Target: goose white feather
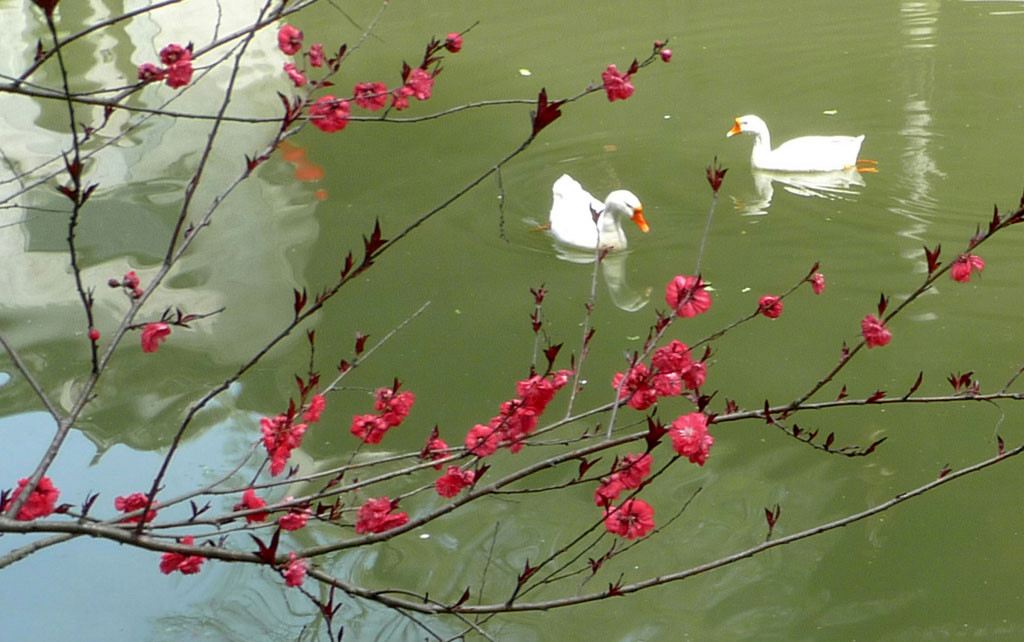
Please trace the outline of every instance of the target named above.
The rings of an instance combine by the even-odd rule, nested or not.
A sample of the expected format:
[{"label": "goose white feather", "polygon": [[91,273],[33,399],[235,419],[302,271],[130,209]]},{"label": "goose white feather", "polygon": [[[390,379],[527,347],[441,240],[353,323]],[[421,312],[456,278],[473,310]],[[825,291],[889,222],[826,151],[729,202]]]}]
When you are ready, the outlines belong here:
[{"label": "goose white feather", "polygon": [[856,167],[858,154],[865,136],[808,136],[792,139],[772,150],[770,134],[767,126],[762,119],[754,115],[747,115],[736,118],[734,126],[727,133],[728,137],[738,134],[750,134],[755,138],[751,158],[751,166],[758,169],[792,172],[817,172],[842,170]]},{"label": "goose white feather", "polygon": [[[552,190],[553,202],[550,214],[550,228],[555,238],[568,245],[588,249],[611,247],[622,249],[629,244],[622,225],[625,220],[632,220],[644,233],[650,229],[643,215],[643,207],[637,196],[626,190],[617,190],[610,193],[603,203],[582,188],[579,182],[565,173],[554,184]],[[595,212],[597,216],[596,223],[594,218]]]}]

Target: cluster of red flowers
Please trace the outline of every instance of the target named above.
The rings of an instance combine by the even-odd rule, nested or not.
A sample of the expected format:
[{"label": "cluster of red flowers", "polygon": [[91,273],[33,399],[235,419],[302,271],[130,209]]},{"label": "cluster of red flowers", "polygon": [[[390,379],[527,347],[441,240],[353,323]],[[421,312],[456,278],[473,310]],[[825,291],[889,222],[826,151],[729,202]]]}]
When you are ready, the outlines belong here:
[{"label": "cluster of red flowers", "polygon": [[186,47],[176,44],[170,44],[160,51],[160,56],[164,67],[160,67],[148,62],[138,66],[138,78],[145,83],[165,81],[168,86],[175,89],[185,86],[190,82],[194,71],[192,63],[192,47],[191,43]]},{"label": "cluster of red flowers", "polygon": [[466,434],[465,445],[470,453],[480,457],[485,457],[494,453],[500,445],[507,447],[515,454],[523,447],[523,441],[535,430],[539,418],[556,392],[566,384],[573,372],[567,370],[561,370],[551,374],[549,378],[536,375],[517,383],[517,398],[505,402],[501,405],[499,414],[490,420],[487,425],[477,424]]},{"label": "cluster of red flowers", "polygon": [[476,475],[475,471],[465,470],[453,465],[448,467],[447,472],[435,481],[435,490],[441,497],[450,498],[459,494],[463,488],[471,485],[475,482]]},{"label": "cluster of red flowers", "polygon": [[[56,503],[60,493],[49,477],[42,477],[36,487],[29,495],[26,501],[19,510],[15,517],[16,521],[29,521],[50,515],[54,512]],[[27,485],[28,479],[24,478],[19,480],[17,488],[13,490],[7,503],[0,505],[0,513],[4,510],[8,504],[15,501]]]},{"label": "cluster of red flowers", "polygon": [[619,497],[622,490],[632,490],[640,487],[644,478],[650,475],[653,460],[650,454],[635,455],[627,454],[613,466],[613,471],[608,477],[602,478],[598,488],[594,495],[595,504],[599,506],[607,506]]},{"label": "cluster of red flowers", "polygon": [[643,410],[656,403],[659,397],[680,395],[684,386],[689,390],[697,390],[704,384],[706,377],[706,364],[702,361],[692,361],[687,346],[678,340],[674,340],[655,351],[652,357],[650,370],[644,363],[638,363],[626,373],[616,373],[612,382],[612,387],[619,389],[619,399],[628,399],[627,404],[634,409]]},{"label": "cluster of red flowers", "polygon": [[401,424],[407,416],[415,400],[415,395],[409,391],[398,392],[400,383],[396,380],[392,388],[380,388],[375,393],[376,400],[374,406],[379,414],[366,414],[353,416],[350,432],[367,444],[376,444],[380,442],[388,430]]},{"label": "cluster of red flowers", "polygon": [[[352,99],[359,107],[372,112],[387,107],[389,100],[394,110],[408,109],[410,96],[422,101],[431,98],[434,79],[439,71],[428,72],[427,67],[433,60],[428,54],[421,67],[414,68],[404,67],[401,86],[390,91],[383,82],[360,82],[354,86]],[[320,130],[330,133],[340,131],[347,126],[351,113],[350,100],[339,98],[333,95],[326,95],[317,99],[309,109],[309,121]],[[302,50],[303,33],[292,25],[284,24],[278,32],[278,46],[283,53],[292,57]],[[284,70],[296,87],[304,87],[308,81],[304,73],[293,62],[284,63]],[[307,53],[311,66],[320,67],[325,63],[322,44],[314,44]],[[448,33],[443,46],[450,53],[456,53],[462,49],[462,36],[457,33]],[[434,42],[432,47],[441,47],[440,43]]]},{"label": "cluster of red flowers", "polygon": [[290,408],[288,413],[278,415],[273,418],[264,417],[260,419],[263,442],[271,462],[270,472],[272,476],[276,476],[283,471],[292,451],[300,446],[308,424],[318,422],[325,405],[325,400],[321,394],[315,394],[311,399],[307,408],[302,417],[304,423],[294,423],[295,417],[294,408]]},{"label": "cluster of red flowers", "polygon": [[358,510],[355,530],[357,534],[374,533],[382,533],[408,523],[408,515],[404,512],[393,512],[397,506],[397,501],[393,501],[386,496],[369,500]]},{"label": "cluster of red flowers", "polygon": [[883,346],[887,345],[890,341],[892,336],[890,330],[885,326],[884,322],[874,315],[869,314],[861,321],[862,335],[868,348]]},{"label": "cluster of red flowers", "polygon": [[[201,569],[201,565],[207,560],[204,557],[195,555],[187,555],[171,552],[167,552],[162,555],[160,565],[160,569],[162,573],[167,574],[177,571],[187,575],[198,573]],[[190,535],[184,537],[180,543],[190,546],[194,544],[194,538]]]},{"label": "cluster of red flowers", "polygon": [[[130,513],[141,510],[147,505],[149,497],[145,493],[137,492],[127,496],[119,496],[115,498],[114,505],[116,509],[124,513]],[[147,523],[154,519],[157,513],[155,507],[158,502],[153,502],[150,510],[146,512],[144,521],[142,515],[137,515],[123,519],[121,523],[137,523],[142,520]]]}]

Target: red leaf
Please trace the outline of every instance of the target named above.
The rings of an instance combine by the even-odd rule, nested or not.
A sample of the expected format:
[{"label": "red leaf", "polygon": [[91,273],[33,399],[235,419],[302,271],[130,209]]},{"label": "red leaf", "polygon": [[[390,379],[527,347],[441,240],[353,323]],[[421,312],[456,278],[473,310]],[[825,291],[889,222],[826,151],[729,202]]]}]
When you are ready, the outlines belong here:
[{"label": "red leaf", "polygon": [[533,136],[535,136],[542,130],[557,119],[562,115],[559,108],[564,104],[565,100],[549,103],[547,98],[546,89],[543,87],[538,96],[537,109],[533,114]]},{"label": "red leaf", "polygon": [[367,340],[369,335],[365,335],[357,331],[356,335],[355,350],[356,355],[362,354],[365,348],[365,344]]},{"label": "red leaf", "polygon": [[307,293],[304,287],[301,294],[297,289],[293,290],[294,300],[293,307],[296,318],[298,317],[301,311],[305,306],[308,300]]},{"label": "red leaf", "polygon": [[885,397],[886,392],[882,390],[878,390],[872,395],[867,399],[867,403],[873,403],[878,401]]},{"label": "red leaf", "polygon": [[669,432],[665,427],[648,415],[647,419],[648,427],[648,431],[645,437],[648,451],[652,450],[660,441],[663,436]]},{"label": "red leaf", "polygon": [[928,271],[929,276],[942,264],[938,260],[941,249],[941,245],[937,245],[934,250],[929,250],[926,246],[924,249],[926,256]]},{"label": "red leaf", "polygon": [[913,393],[917,391],[923,380],[923,371],[921,371],[918,376],[915,382],[907,393],[904,397],[904,399],[910,397]]},{"label": "red leaf", "polygon": [[878,313],[879,317],[883,317],[886,309],[888,305],[888,298],[882,292],[878,305]]},{"label": "red leaf", "polygon": [[825,450],[829,450],[835,439],[835,434],[831,432],[826,439],[824,446]]}]

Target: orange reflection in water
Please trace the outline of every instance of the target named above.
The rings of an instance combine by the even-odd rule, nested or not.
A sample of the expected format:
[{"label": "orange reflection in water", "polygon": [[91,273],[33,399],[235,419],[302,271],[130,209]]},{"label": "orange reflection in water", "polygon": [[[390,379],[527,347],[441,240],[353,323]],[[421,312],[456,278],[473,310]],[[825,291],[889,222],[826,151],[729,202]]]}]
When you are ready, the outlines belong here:
[{"label": "orange reflection in water", "polygon": [[[294,176],[296,180],[306,182],[319,181],[325,177],[325,169],[307,158],[307,149],[293,144],[286,139],[278,144],[278,148],[281,152],[283,159],[295,166]],[[315,193],[316,199],[323,200],[327,198],[327,190],[319,189]]]}]

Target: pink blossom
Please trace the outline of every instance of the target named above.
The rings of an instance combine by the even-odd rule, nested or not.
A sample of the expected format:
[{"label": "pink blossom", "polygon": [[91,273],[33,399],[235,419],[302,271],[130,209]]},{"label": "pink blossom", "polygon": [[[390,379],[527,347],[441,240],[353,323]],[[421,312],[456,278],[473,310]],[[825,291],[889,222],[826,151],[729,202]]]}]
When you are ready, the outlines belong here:
[{"label": "pink blossom", "polygon": [[635,498],[626,501],[619,507],[610,507],[605,510],[605,526],[608,531],[631,540],[642,537],[652,530],[655,525],[653,517],[654,513],[653,508],[643,500]]},{"label": "pink blossom", "polygon": [[289,560],[285,567],[284,575],[287,587],[297,587],[302,585],[306,575],[308,566],[308,561],[304,558],[297,558],[296,553],[292,550],[289,554]]},{"label": "pink blossom", "polygon": [[309,423],[317,423],[323,410],[325,409],[326,403],[324,396],[318,393],[313,395],[307,409],[303,415],[303,421]]},{"label": "pink blossom", "polygon": [[167,323],[161,322],[146,323],[141,335],[141,342],[143,353],[151,353],[157,351],[161,342],[164,341],[171,332],[171,328]]},{"label": "pink blossom", "polygon": [[499,434],[496,429],[488,425],[476,424],[468,433],[465,440],[465,445],[471,454],[481,457],[485,457],[492,454],[497,450],[499,439]]},{"label": "pink blossom", "polygon": [[698,390],[704,384],[706,379],[707,367],[705,361],[697,361],[691,363],[681,374],[683,383],[688,390]]},{"label": "pink blossom", "polygon": [[[250,510],[262,508],[267,504],[265,500],[257,496],[253,488],[249,488],[244,492],[240,503],[234,505],[233,510],[237,511],[242,510]],[[247,523],[264,522],[269,515],[269,511],[260,511],[246,514],[245,517]]]},{"label": "pink blossom", "polygon": [[350,106],[348,101],[337,99],[332,95],[326,95],[318,99],[309,109],[309,118],[313,125],[324,132],[333,133],[342,130],[347,126],[350,115]]},{"label": "pink blossom", "polygon": [[310,65],[317,68],[322,67],[325,59],[322,43],[316,43],[310,47],[308,52]]},{"label": "pink blossom", "polygon": [[610,503],[618,498],[621,492],[625,488],[618,476],[614,475],[602,479],[595,493],[594,498],[595,504],[600,507],[609,505]]},{"label": "pink blossom", "polygon": [[783,303],[779,297],[774,295],[765,295],[760,298],[758,304],[758,312],[769,318],[778,318],[781,314],[783,310]]},{"label": "pink blossom", "polygon": [[294,531],[299,530],[305,527],[309,518],[312,514],[308,509],[294,508],[287,513],[279,518],[278,524],[282,530],[289,531]]},{"label": "pink blossom", "polygon": [[286,24],[279,29],[278,36],[278,45],[281,51],[287,55],[295,55],[302,47],[303,32],[290,25]]},{"label": "pink blossom", "polygon": [[[26,501],[19,510],[15,517],[16,521],[29,521],[50,515],[54,512],[56,502],[59,496],[60,492],[53,484],[49,477],[42,477],[36,487],[29,495]],[[18,486],[11,494],[9,502],[14,502],[28,484],[28,478],[19,479]],[[7,504],[0,505],[1,512]]]},{"label": "pink blossom", "polygon": [[681,373],[690,366],[691,362],[690,353],[688,347],[683,343],[677,340],[672,340],[669,344],[657,349],[654,353],[651,360],[651,364],[661,372],[672,372]]},{"label": "pink blossom", "polygon": [[[447,457],[449,453],[445,452],[449,449],[449,445],[444,440],[436,436],[432,436],[428,441],[421,453],[420,458],[424,459],[428,458],[435,461]],[[433,466],[437,470],[441,470],[444,464],[437,464]]]},{"label": "pink blossom", "polygon": [[376,111],[386,106],[388,102],[388,90],[386,84],[379,82],[362,82],[355,85],[353,92],[355,103],[362,108],[371,111]]},{"label": "pink blossom", "polygon": [[634,93],[634,88],[630,81],[630,75],[620,73],[615,65],[611,64],[602,73],[603,84],[609,101],[620,99],[624,100],[630,97]]},{"label": "pink blossom", "polygon": [[122,283],[125,288],[132,289],[138,288],[140,285],[140,279],[134,271],[129,271],[123,276]]},{"label": "pink blossom", "polygon": [[167,71],[163,68],[147,62],[138,67],[138,79],[146,83],[156,82],[164,80]]},{"label": "pink blossom", "polygon": [[263,443],[271,462],[270,472],[273,477],[283,472],[292,451],[301,445],[302,439],[307,428],[306,424],[293,424],[288,415],[280,414],[272,418],[262,417],[260,421],[263,438]]},{"label": "pink blossom", "polygon": [[293,63],[287,62],[282,66],[285,72],[296,87],[302,87],[307,84],[307,78]]},{"label": "pink blossom", "polygon": [[[114,503],[115,508],[120,511],[126,513],[134,512],[142,509],[148,504],[148,495],[140,492],[137,492],[127,496],[119,496],[115,498]],[[157,511],[154,507],[158,504],[154,501],[150,510],[146,512],[144,521],[148,523],[155,518]],[[142,514],[126,518],[120,521],[123,523],[138,523],[143,518]]]},{"label": "pink blossom", "polygon": [[356,534],[373,533],[381,533],[401,526],[408,522],[408,515],[404,512],[392,513],[396,506],[387,496],[368,500],[358,511],[355,528]]},{"label": "pink blossom", "polygon": [[711,307],[711,297],[705,290],[706,284],[700,277],[678,275],[671,280],[666,287],[666,302],[680,317],[689,318],[705,312]]},{"label": "pink blossom", "polygon": [[397,392],[397,386],[393,388],[379,388],[375,393],[376,400],[374,406],[388,427],[395,427],[401,424],[408,415],[415,400],[415,394],[409,391]]},{"label": "pink blossom", "polygon": [[862,334],[868,348],[887,345],[891,339],[891,333],[881,320],[874,315],[869,314],[861,321]]},{"label": "pink blossom", "polygon": [[653,459],[650,454],[626,454],[621,460],[613,473],[621,482],[626,489],[632,489],[639,488],[644,478],[650,475]]},{"label": "pink blossom", "polygon": [[681,416],[672,422],[669,433],[673,444],[673,448],[677,454],[688,457],[691,462],[703,466],[709,455],[710,449],[714,442],[714,438],[707,431],[707,417],[702,413],[690,413]]},{"label": "pink blossom", "polygon": [[569,381],[574,373],[572,370],[562,369],[552,374],[552,383],[557,391],[558,390],[565,386]]},{"label": "pink blossom", "polygon": [[94,327],[90,327],[88,333],[89,338],[93,343],[98,342],[101,336],[100,331]]},{"label": "pink blossom", "polygon": [[976,270],[980,273],[985,267],[985,261],[980,257],[973,254],[960,254],[955,260],[952,265],[950,271],[951,278],[956,281],[964,283],[969,282],[971,277],[972,271]]},{"label": "pink blossom", "polygon": [[191,80],[194,71],[191,60],[183,60],[169,66],[167,72],[166,83],[170,88],[176,89],[188,85]]},{"label": "pink blossom", "polygon": [[[177,571],[187,575],[198,573],[202,564],[205,562],[206,558],[201,556],[193,555],[187,555],[171,552],[166,552],[162,554],[160,565],[160,569],[162,573],[167,574]],[[183,537],[180,543],[186,545],[190,546],[194,545],[194,538],[191,535]]]},{"label": "pink blossom", "polygon": [[411,71],[404,85],[411,89],[414,96],[421,101],[430,99],[434,82],[434,75],[420,68],[411,69]]},{"label": "pink blossom", "polygon": [[[628,372],[628,377],[623,373],[616,373],[613,379],[612,387],[619,390],[619,399],[628,399],[627,404],[634,409],[643,410],[657,402],[657,391],[651,387],[651,377],[646,364],[638,363]],[[624,376],[626,381],[622,383]]]},{"label": "pink blossom", "polygon": [[463,42],[461,35],[457,33],[453,32],[448,34],[447,34],[444,47],[451,53],[456,53],[461,50]]},{"label": "pink blossom", "polygon": [[414,91],[409,85],[404,85],[393,90],[391,95],[392,97],[392,107],[398,111],[403,110],[409,107],[408,97],[413,95]]},{"label": "pink blossom", "polygon": [[673,53],[671,49],[661,49],[660,56],[663,61],[667,63],[670,62]]},{"label": "pink blossom", "polygon": [[160,51],[160,55],[162,63],[167,66],[171,66],[180,62],[184,62],[191,61],[191,48],[182,46],[177,44],[169,44]]},{"label": "pink blossom", "polygon": [[379,444],[389,427],[385,420],[379,416],[374,414],[355,415],[350,428],[350,432],[367,444]]},{"label": "pink blossom", "polygon": [[811,278],[812,290],[816,295],[820,295],[824,291],[825,287],[825,279],[822,273],[819,272],[814,274]]},{"label": "pink blossom", "polygon": [[475,472],[461,469],[457,466],[449,466],[445,474],[438,478],[435,482],[435,489],[438,494],[443,497],[450,498],[456,496],[463,488],[472,484],[475,479]]}]

